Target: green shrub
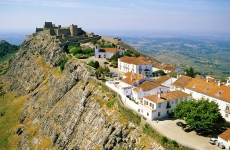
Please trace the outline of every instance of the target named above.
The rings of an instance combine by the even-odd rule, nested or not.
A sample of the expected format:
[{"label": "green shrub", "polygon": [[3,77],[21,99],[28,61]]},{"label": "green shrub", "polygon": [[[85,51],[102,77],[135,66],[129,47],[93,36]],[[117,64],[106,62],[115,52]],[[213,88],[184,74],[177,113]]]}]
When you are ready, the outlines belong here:
[{"label": "green shrub", "polygon": [[117,100],[117,98],[115,98],[112,100],[107,102],[106,105],[108,108],[111,108]]},{"label": "green shrub", "polygon": [[160,140],[161,144],[166,144],[168,141],[167,137],[163,136],[162,136]]},{"label": "green shrub", "polygon": [[76,54],[75,57],[76,58],[80,59],[81,58],[81,54]]},{"label": "green shrub", "polygon": [[63,71],[64,70],[64,66],[65,64],[69,59],[69,57],[66,57],[62,62],[60,66],[60,70]]},{"label": "green shrub", "polygon": [[170,141],[170,143],[175,147],[179,147],[178,143],[174,140]]}]

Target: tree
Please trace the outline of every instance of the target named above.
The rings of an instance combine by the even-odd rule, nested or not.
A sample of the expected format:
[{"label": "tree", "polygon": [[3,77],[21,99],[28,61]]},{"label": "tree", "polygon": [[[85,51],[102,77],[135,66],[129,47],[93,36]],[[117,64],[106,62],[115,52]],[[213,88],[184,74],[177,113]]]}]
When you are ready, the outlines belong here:
[{"label": "tree", "polygon": [[153,75],[158,74],[156,75],[163,76],[167,74],[162,70],[158,70],[154,72],[153,71]]},{"label": "tree", "polygon": [[95,62],[92,60],[88,63],[89,66],[94,67]]},{"label": "tree", "polygon": [[184,119],[189,126],[200,128],[208,128],[212,127],[217,123],[221,121],[223,121],[223,119],[219,111],[218,106],[214,101],[210,102],[207,100],[202,99],[200,100],[194,100],[192,99],[188,101],[184,101],[177,105],[175,109],[174,108],[174,113],[176,118]]},{"label": "tree", "polygon": [[97,61],[95,61],[94,64],[94,68],[98,69],[100,66],[99,62]]},{"label": "tree", "polygon": [[196,71],[196,73],[192,67],[188,68],[190,69],[186,68],[183,70],[186,72],[186,76],[189,76],[193,78],[198,74],[199,76],[201,73]]},{"label": "tree", "polygon": [[137,57],[141,56],[140,55],[140,53],[136,52],[134,52],[134,56]]},{"label": "tree", "polygon": [[128,56],[131,57],[133,52],[131,50],[127,50],[124,52],[124,56]]}]

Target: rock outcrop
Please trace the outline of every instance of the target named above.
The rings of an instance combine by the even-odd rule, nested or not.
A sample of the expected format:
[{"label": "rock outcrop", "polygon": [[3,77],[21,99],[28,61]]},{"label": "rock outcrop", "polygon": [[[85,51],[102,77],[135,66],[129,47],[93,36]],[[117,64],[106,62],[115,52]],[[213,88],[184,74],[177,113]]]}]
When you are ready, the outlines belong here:
[{"label": "rock outcrop", "polygon": [[12,91],[17,93],[17,96],[29,94],[29,97],[23,106],[24,110],[18,121],[22,124],[15,130],[15,134],[22,137],[15,149],[71,149],[75,150],[80,149],[105,149],[109,150],[122,148],[125,149],[142,149],[149,146],[149,149],[157,149],[162,147],[152,141],[143,143],[143,141],[149,138],[141,133],[141,128],[126,120],[119,112],[117,104],[110,108],[106,107],[105,103],[114,99],[116,95],[110,92],[102,91],[102,86],[95,81],[90,75],[89,71],[84,63],[76,59],[69,60],[65,65],[65,68],[61,74],[57,67],[65,57],[65,47],[61,47],[52,41],[52,39],[49,35],[41,34],[34,36],[29,36],[22,44],[20,50],[13,59],[10,60],[10,67],[8,71],[4,76],[4,80],[9,82],[8,92]]}]

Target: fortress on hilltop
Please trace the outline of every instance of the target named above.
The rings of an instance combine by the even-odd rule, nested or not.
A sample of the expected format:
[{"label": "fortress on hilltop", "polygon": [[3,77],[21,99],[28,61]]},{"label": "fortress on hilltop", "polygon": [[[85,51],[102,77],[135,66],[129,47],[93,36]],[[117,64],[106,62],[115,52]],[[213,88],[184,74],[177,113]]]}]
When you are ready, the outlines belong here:
[{"label": "fortress on hilltop", "polygon": [[93,40],[97,40],[101,38],[99,35],[94,35],[94,33],[88,33],[86,32],[76,25],[73,24],[67,27],[61,27],[61,25],[56,26],[51,22],[45,22],[44,27],[42,28],[37,28],[36,26],[36,32],[35,34],[41,33],[42,32],[51,35],[56,42],[64,43],[75,42],[85,43]]}]

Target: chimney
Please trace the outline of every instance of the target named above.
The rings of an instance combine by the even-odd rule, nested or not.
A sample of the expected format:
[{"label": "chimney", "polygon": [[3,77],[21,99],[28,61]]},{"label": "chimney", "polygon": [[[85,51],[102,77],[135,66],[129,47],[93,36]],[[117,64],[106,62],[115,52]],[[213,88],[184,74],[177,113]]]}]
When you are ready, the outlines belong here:
[{"label": "chimney", "polygon": [[218,82],[218,86],[221,86],[221,82],[219,80]]},{"label": "chimney", "polygon": [[158,98],[161,98],[161,93],[159,93],[157,94]]}]

